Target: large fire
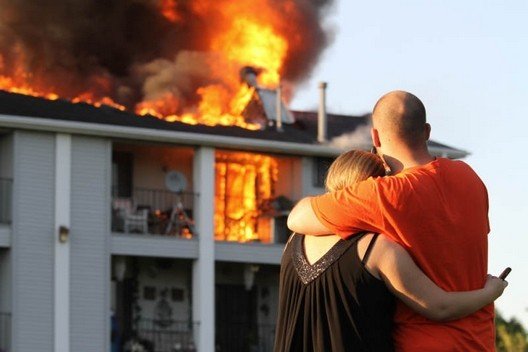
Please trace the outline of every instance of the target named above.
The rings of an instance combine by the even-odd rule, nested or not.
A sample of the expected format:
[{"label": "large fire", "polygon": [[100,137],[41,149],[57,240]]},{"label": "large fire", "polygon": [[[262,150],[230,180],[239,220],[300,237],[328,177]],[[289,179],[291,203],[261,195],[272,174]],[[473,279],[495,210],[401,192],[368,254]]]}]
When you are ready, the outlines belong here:
[{"label": "large fire", "polygon": [[287,39],[278,34],[269,24],[253,21],[245,17],[238,18],[234,13],[235,20],[229,23],[225,30],[214,33],[210,40],[209,51],[216,54],[208,63],[213,77],[218,77],[223,84],[216,83],[197,87],[196,94],[201,98],[197,105],[190,111],[180,115],[165,112],[165,107],[178,105],[177,98],[170,94],[166,94],[157,100],[146,100],[136,106],[136,112],[140,115],[148,114],[171,121],[180,121],[186,123],[195,124],[235,126],[256,130],[259,126],[245,122],[241,114],[251,97],[254,88],[241,81],[239,72],[242,67],[251,66],[264,69],[259,78],[259,85],[273,89],[279,84],[280,76],[280,71],[288,50]]},{"label": "large fire", "polygon": [[[114,82],[107,82],[108,76],[103,72],[97,72],[90,75],[87,89],[80,91],[73,89],[69,90],[50,80],[45,72],[31,71],[32,62],[26,55],[22,45],[16,50],[10,50],[10,65],[6,65],[0,48],[0,89],[12,92],[51,99],[65,98],[75,103],[82,102],[97,106],[108,105],[121,110],[129,109],[140,115],[151,115],[171,122],[178,121],[190,124],[195,124],[237,126],[249,129],[258,129],[258,125],[247,123],[240,114],[251,98],[254,89],[240,79],[240,68],[247,66],[254,67],[261,72],[258,78],[259,86],[274,89],[279,84],[285,61],[291,49],[290,42],[299,47],[299,35],[288,32],[281,23],[283,14],[275,2],[268,0],[255,0],[250,2],[228,1],[193,0],[186,10],[210,19],[214,28],[204,28],[203,32],[205,47],[198,52],[207,55],[202,59],[207,67],[208,79],[194,88],[194,100],[192,104],[184,103],[180,93],[173,91],[169,85],[166,90],[158,89],[155,94],[145,94],[143,98],[132,104],[127,104],[126,99],[119,99],[119,94],[115,92]],[[160,0],[155,10],[175,28],[185,22],[185,16],[179,7],[181,3],[175,0]],[[286,1],[283,10],[296,11],[293,1]],[[148,81],[146,79],[143,90],[147,89]]]},{"label": "large fire", "polygon": [[270,230],[271,217],[266,215],[270,210],[269,204],[274,196],[274,189],[278,176],[278,165],[276,160],[270,156],[246,153],[224,152],[217,152],[216,157],[215,204],[215,214],[214,218],[215,228],[215,239],[219,240],[243,242],[253,241],[270,242],[271,228]]}]

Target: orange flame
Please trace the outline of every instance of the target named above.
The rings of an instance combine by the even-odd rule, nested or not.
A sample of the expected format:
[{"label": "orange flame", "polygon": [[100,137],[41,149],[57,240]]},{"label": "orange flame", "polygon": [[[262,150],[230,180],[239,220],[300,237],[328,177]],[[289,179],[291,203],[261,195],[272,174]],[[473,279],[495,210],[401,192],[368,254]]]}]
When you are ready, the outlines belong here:
[{"label": "orange flame", "polygon": [[166,106],[177,105],[177,100],[169,95],[155,101],[144,101],[137,106],[136,113],[140,115],[145,115],[149,114],[170,121],[178,121],[194,124],[237,126],[249,129],[259,129],[259,125],[246,123],[241,113],[252,97],[253,88],[240,81],[239,70],[245,66],[252,66],[264,70],[259,77],[259,85],[274,88],[280,83],[280,70],[286,57],[288,46],[286,39],[281,36],[268,24],[259,23],[242,17],[234,20],[225,31],[220,31],[210,40],[210,51],[216,53],[215,60],[210,60],[211,70],[215,77],[221,77],[223,84],[208,85],[198,88],[196,94],[201,97],[197,108],[182,115],[164,114],[163,111]]},{"label": "orange flame", "polygon": [[[255,0],[251,2],[223,1],[214,4],[209,0],[194,0],[190,6],[192,11],[203,14],[203,18],[211,18],[213,30],[204,28],[204,51],[209,53],[207,61],[212,83],[204,83],[193,92],[198,101],[191,106],[182,106],[182,98],[168,89],[166,93],[147,98],[137,104],[127,107],[140,116],[149,115],[172,122],[177,121],[189,124],[236,126],[248,129],[259,129],[259,125],[245,122],[242,113],[252,96],[255,89],[240,81],[240,69],[245,66],[251,66],[261,71],[257,81],[260,86],[273,89],[279,84],[281,71],[289,49],[288,39],[280,30],[279,19],[273,4],[267,0]],[[97,106],[106,105],[125,111],[125,107],[114,96],[112,86],[104,76],[89,78],[95,81],[87,85],[98,88],[79,93],[74,93],[54,88],[54,84],[42,84],[46,79],[24,69],[26,63],[31,61],[24,57],[24,50],[16,47],[12,51],[20,64],[11,72],[7,73],[0,53],[0,89],[12,92],[50,99],[65,98],[75,103],[82,102]],[[177,0],[157,0],[156,7],[160,14],[175,26],[182,23],[185,19],[179,11],[179,4]]]},{"label": "orange flame", "polygon": [[103,105],[109,106],[117,109],[123,111],[127,110],[124,106],[116,103],[110,98],[109,97],[105,97],[98,99],[94,98],[92,94],[90,93],[84,93],[72,99],[72,103],[79,103],[81,102],[96,106],[96,107],[100,107]]},{"label": "orange flame", "polygon": [[254,241],[271,242],[270,217],[264,216],[269,208],[269,201],[274,195],[274,189],[278,176],[278,163],[274,158],[264,155],[246,153],[216,152],[216,169],[215,212],[214,218],[215,224],[215,239],[242,242]]},{"label": "orange flame", "polygon": [[236,18],[227,32],[221,34],[213,40],[211,47],[213,51],[222,52],[228,61],[236,63],[241,67],[247,65],[265,69],[260,78],[259,84],[270,87],[275,87],[279,82],[280,76],[279,72],[286,55],[288,46],[286,40],[277,34],[270,25],[256,23],[244,18]]},{"label": "orange flame", "polygon": [[[0,89],[9,92],[43,98],[50,100],[56,100],[61,97],[58,93],[44,89],[39,89],[26,82],[25,75],[20,79],[16,79],[0,74]],[[96,98],[93,93],[87,92],[71,99],[71,103],[86,103],[100,108],[103,105],[109,106],[123,111],[127,108],[117,103],[109,97]]]},{"label": "orange flame", "polygon": [[181,15],[178,13],[176,8],[177,6],[177,0],[161,0],[160,7],[160,11],[163,16],[169,21],[175,23],[181,21],[182,19]]},{"label": "orange flame", "polygon": [[29,86],[22,84],[18,84],[14,83],[13,79],[9,77],[0,75],[0,89],[10,92],[20,94],[37,97],[40,97],[51,100],[55,100],[59,99],[59,95],[52,93],[46,93],[38,91]]}]

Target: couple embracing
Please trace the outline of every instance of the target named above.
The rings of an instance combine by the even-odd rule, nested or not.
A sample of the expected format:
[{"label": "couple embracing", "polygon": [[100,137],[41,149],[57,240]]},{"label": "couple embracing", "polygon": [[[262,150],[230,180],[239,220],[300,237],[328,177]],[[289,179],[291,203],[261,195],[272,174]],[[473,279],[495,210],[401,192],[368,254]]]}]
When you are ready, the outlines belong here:
[{"label": "couple embracing", "polygon": [[286,245],[281,266],[279,314],[276,332],[275,351],[494,351],[495,335],[493,301],[500,296],[507,285],[506,281],[487,274],[488,198],[485,186],[473,170],[464,162],[432,157],[427,147],[430,131],[424,104],[415,96],[400,90],[384,95],[375,105],[372,116],[372,138],[376,154],[359,151],[350,151],[338,157],[330,167],[326,181],[328,194],[302,199],[292,211],[287,224],[294,233]]}]

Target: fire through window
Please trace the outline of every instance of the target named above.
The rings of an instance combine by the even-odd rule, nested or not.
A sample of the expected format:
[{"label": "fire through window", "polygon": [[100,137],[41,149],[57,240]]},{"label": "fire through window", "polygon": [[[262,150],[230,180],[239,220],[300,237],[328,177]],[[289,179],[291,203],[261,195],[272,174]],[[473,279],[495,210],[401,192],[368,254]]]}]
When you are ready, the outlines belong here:
[{"label": "fire through window", "polygon": [[217,152],[215,168],[216,173],[215,182],[215,240],[245,242],[253,241],[271,242],[271,219],[268,215],[270,207],[270,202],[275,195],[275,187],[278,177],[278,162],[270,156],[257,154],[234,152]]}]

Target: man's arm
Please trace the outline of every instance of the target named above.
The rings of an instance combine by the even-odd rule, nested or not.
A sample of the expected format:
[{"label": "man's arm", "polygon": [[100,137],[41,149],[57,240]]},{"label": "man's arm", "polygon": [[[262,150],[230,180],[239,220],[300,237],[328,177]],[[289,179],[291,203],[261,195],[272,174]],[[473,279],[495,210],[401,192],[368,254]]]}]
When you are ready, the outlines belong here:
[{"label": "man's arm", "polygon": [[301,199],[291,211],[288,217],[287,224],[290,230],[299,234],[322,235],[333,233],[321,223],[315,214],[311,205],[311,197],[308,197]]},{"label": "man's arm", "polygon": [[448,292],[440,288],[419,269],[405,249],[396,243],[381,235],[369,261],[376,266],[390,291],[394,294],[413,310],[432,320],[439,321],[446,321],[458,319],[473,313],[497,299],[503,292],[507,285],[505,281],[489,275],[483,288],[470,291]]},{"label": "man's arm", "polygon": [[302,234],[318,235],[329,234],[339,234],[343,239],[363,231],[380,232],[388,233],[381,208],[380,201],[386,199],[378,191],[377,180],[369,179],[357,183],[338,191],[317,196],[304,198],[293,209],[288,219],[288,227],[293,231]]}]

